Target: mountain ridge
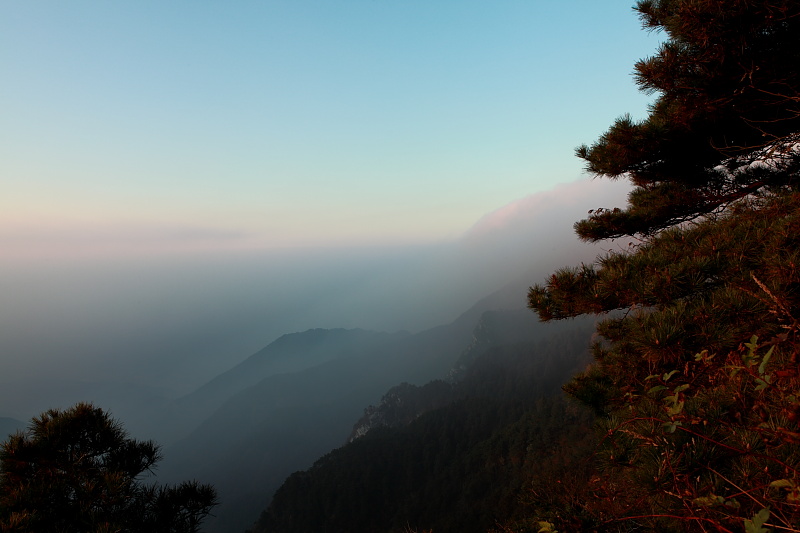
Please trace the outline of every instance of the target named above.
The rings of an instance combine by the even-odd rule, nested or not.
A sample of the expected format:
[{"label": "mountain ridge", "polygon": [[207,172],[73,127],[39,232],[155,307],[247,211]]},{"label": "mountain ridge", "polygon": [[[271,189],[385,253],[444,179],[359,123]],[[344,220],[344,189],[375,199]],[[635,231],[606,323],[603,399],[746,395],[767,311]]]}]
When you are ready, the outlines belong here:
[{"label": "mountain ridge", "polygon": [[[346,443],[356,421],[363,415],[365,406],[375,403],[392,387],[403,381],[420,385],[449,374],[453,366],[471,344],[477,323],[486,311],[511,308],[524,315],[532,325],[536,318],[524,308],[523,283],[520,279],[482,298],[451,322],[416,333],[377,334],[386,341],[331,357],[317,365],[296,371],[262,377],[260,381],[233,394],[181,439],[166,447],[162,473],[168,480],[195,476],[218,487],[223,503],[207,526],[209,532],[240,531],[250,525],[273,493],[292,471],[307,467],[318,457]],[[303,335],[320,337],[326,335],[318,328],[283,338],[282,343],[302,339]],[[244,480],[258,478],[253,483]]]}]

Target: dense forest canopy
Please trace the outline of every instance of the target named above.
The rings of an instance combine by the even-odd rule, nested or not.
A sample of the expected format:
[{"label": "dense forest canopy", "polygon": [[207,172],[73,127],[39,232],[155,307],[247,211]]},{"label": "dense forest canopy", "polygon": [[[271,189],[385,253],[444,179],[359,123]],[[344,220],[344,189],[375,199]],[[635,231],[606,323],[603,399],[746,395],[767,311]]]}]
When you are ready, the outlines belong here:
[{"label": "dense forest canopy", "polygon": [[[520,505],[520,493],[534,486],[544,495],[552,495],[557,480],[574,476],[582,481],[586,475],[587,454],[592,452],[591,413],[560,395],[559,385],[587,362],[587,340],[593,324],[585,320],[578,324],[538,327],[540,339],[517,342],[491,342],[477,354],[466,354],[469,361],[457,382],[435,381],[419,388],[405,383],[390,390],[376,409],[384,415],[369,431],[318,460],[310,469],[291,475],[276,493],[251,533],[286,533],[320,531],[343,533],[395,533],[432,530],[483,533],[503,520],[525,519],[530,513],[526,505]],[[517,314],[531,320],[526,310],[497,314],[498,321],[484,315],[483,339],[501,339],[499,317],[513,323]]]},{"label": "dense forest canopy", "polygon": [[543,321],[623,310],[599,323],[594,364],[564,387],[570,394],[592,407],[601,418],[602,451],[598,456],[597,491],[578,508],[539,509],[546,528],[555,528],[580,515],[585,529],[616,531],[793,531],[800,529],[800,375],[798,371],[798,312],[800,308],[800,191],[797,184],[800,159],[800,3],[793,1],[747,1],[646,0],[636,4],[645,28],[666,33],[666,40],[654,56],[636,64],[636,79],[642,90],[658,95],[647,118],[639,123],[623,116],[594,144],[576,150],[595,176],[630,180],[634,187],[625,208],[599,209],[575,226],[579,237],[588,240],[633,237],[626,250],[607,252],[593,264],[563,269],[529,291],[529,303]]}]

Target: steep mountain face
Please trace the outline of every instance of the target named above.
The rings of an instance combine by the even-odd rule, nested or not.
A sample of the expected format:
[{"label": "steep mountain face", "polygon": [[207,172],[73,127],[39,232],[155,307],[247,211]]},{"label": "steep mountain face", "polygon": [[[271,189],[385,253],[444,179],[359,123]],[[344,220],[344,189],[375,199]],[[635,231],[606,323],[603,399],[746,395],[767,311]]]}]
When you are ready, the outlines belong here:
[{"label": "steep mountain face", "polygon": [[384,427],[401,427],[408,424],[426,412],[446,405],[452,401],[453,395],[453,388],[451,383],[441,380],[436,380],[419,387],[405,382],[390,389],[381,399],[377,405],[371,405],[365,409],[364,414],[354,426],[347,442],[352,442],[377,428]]},{"label": "steep mountain face", "polygon": [[[382,426],[397,427],[407,424],[427,411],[441,407],[453,401],[453,385],[463,381],[478,358],[491,349],[519,344],[534,344],[538,340],[546,339],[563,331],[575,329],[577,323],[556,323],[545,325],[541,323],[526,309],[504,309],[484,312],[473,330],[471,341],[450,370],[445,380],[436,380],[419,387],[403,383],[390,389],[382,398],[379,404],[369,406],[354,427],[348,440],[350,442],[367,433],[373,428]],[[579,324],[589,323],[586,319],[582,319]]]},{"label": "steep mountain face", "polygon": [[[519,499],[537,464],[548,456],[549,468],[556,470],[555,464],[573,459],[559,456],[565,448],[557,445],[564,438],[576,443],[590,438],[591,415],[564,400],[559,386],[587,363],[592,324],[587,320],[550,330],[545,326],[517,330],[509,325],[520,312],[485,313],[468,348],[461,353],[458,382],[433,381],[423,386],[404,384],[391,389],[377,406],[370,407],[351,433],[350,443],[318,460],[309,470],[291,475],[276,493],[270,506],[254,527],[254,533],[282,533],[312,531],[349,532],[387,532],[419,530],[482,532],[494,526],[499,517],[507,518],[522,512]],[[570,453],[580,450],[580,446],[572,446]]]}]

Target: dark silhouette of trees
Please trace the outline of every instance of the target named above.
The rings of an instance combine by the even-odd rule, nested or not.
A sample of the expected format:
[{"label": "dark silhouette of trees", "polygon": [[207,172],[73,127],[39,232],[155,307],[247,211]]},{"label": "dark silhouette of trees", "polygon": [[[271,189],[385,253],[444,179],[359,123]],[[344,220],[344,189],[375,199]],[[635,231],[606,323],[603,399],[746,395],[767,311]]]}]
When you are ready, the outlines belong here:
[{"label": "dark silhouette of trees", "polygon": [[101,409],[86,403],[80,403],[66,410],[50,410],[33,419],[29,430],[12,435],[0,448],[0,530],[19,532],[137,532],[191,533],[199,531],[200,523],[216,504],[216,492],[211,486],[188,481],[174,487],[146,485],[139,480],[141,475],[151,470],[160,458],[159,448],[153,441],[137,441],[129,438],[121,425]]},{"label": "dark silhouette of trees", "polygon": [[[800,3],[785,1],[646,0],[636,4],[646,29],[666,31],[667,39],[654,57],[636,63],[636,78],[642,90],[659,94],[644,122],[621,117],[595,144],[577,149],[592,174],[630,180],[635,187],[624,209],[599,209],[575,226],[579,237],[588,240],[634,236],[626,250],[607,252],[590,265],[562,269],[529,291],[529,303],[543,321],[615,311],[598,324],[593,365],[565,386],[566,391],[596,410],[603,438],[593,496],[569,512],[592,517],[593,528],[606,531],[800,531],[800,385],[798,319],[800,315],[800,70]],[[542,509],[544,531],[565,526],[563,510]]]},{"label": "dark silhouette of trees", "polygon": [[636,7],[647,30],[664,32],[669,36],[654,56],[640,61],[635,66],[635,78],[643,92],[659,94],[645,120],[636,123],[628,115],[619,119],[593,145],[578,147],[577,154],[586,161],[588,171],[598,176],[630,179],[635,186],[626,209],[600,209],[575,226],[580,237],[591,241],[637,234],[646,235],[705,214],[766,187],[779,187],[795,181],[800,163],[796,149],[800,127],[800,4],[792,0],[730,1],[643,0]]}]

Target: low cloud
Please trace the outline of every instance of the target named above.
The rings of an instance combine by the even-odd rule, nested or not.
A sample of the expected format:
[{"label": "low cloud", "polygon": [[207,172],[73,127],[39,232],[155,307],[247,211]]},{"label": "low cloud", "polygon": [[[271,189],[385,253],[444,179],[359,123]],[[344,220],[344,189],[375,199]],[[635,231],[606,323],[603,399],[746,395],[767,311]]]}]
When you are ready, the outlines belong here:
[{"label": "low cloud", "polygon": [[511,278],[518,276],[523,272],[534,272],[538,275],[580,261],[590,261],[598,254],[616,244],[608,242],[590,244],[579,241],[573,229],[574,223],[586,217],[589,210],[601,207],[621,207],[625,205],[630,186],[626,181],[611,182],[598,179],[586,179],[557,186],[550,190],[540,192],[510,203],[484,216],[466,232],[459,242],[460,253],[470,264],[476,278],[491,276]]},{"label": "low cloud", "polygon": [[97,257],[111,254],[116,255],[157,254],[240,247],[256,239],[254,234],[232,229],[184,225],[141,223],[126,223],[103,221],[91,222],[66,220],[60,223],[6,222],[0,230],[0,245],[7,258],[42,258]]},{"label": "low cloud", "polygon": [[600,207],[623,207],[631,187],[627,180],[583,179],[578,181],[558,185],[552,189],[536,193],[508,204],[482,217],[465,235],[466,240],[476,240],[496,234],[533,234],[540,233],[543,226],[560,234],[571,230],[573,223],[587,216],[588,210]]},{"label": "low cloud", "polygon": [[[391,331],[404,330],[416,331],[451,321],[479,299],[513,281],[521,282],[520,305],[524,305],[524,283],[535,284],[555,268],[591,259],[609,243],[594,246],[577,241],[571,225],[593,208],[623,206],[627,189],[623,184],[584,180],[523,198],[486,215],[458,239],[434,245],[277,250],[258,250],[244,246],[253,236],[233,231],[173,226],[87,228],[76,233],[67,227],[9,237],[8,231],[0,236],[0,247],[30,237],[29,247],[55,253],[53,249],[86,246],[93,252],[70,260],[0,261],[0,288],[5,300],[0,312],[0,348],[5,376],[126,380],[157,385],[183,393],[250,355],[282,334],[317,327],[358,327]],[[135,251],[152,251],[156,242],[164,253],[139,254]]]}]

